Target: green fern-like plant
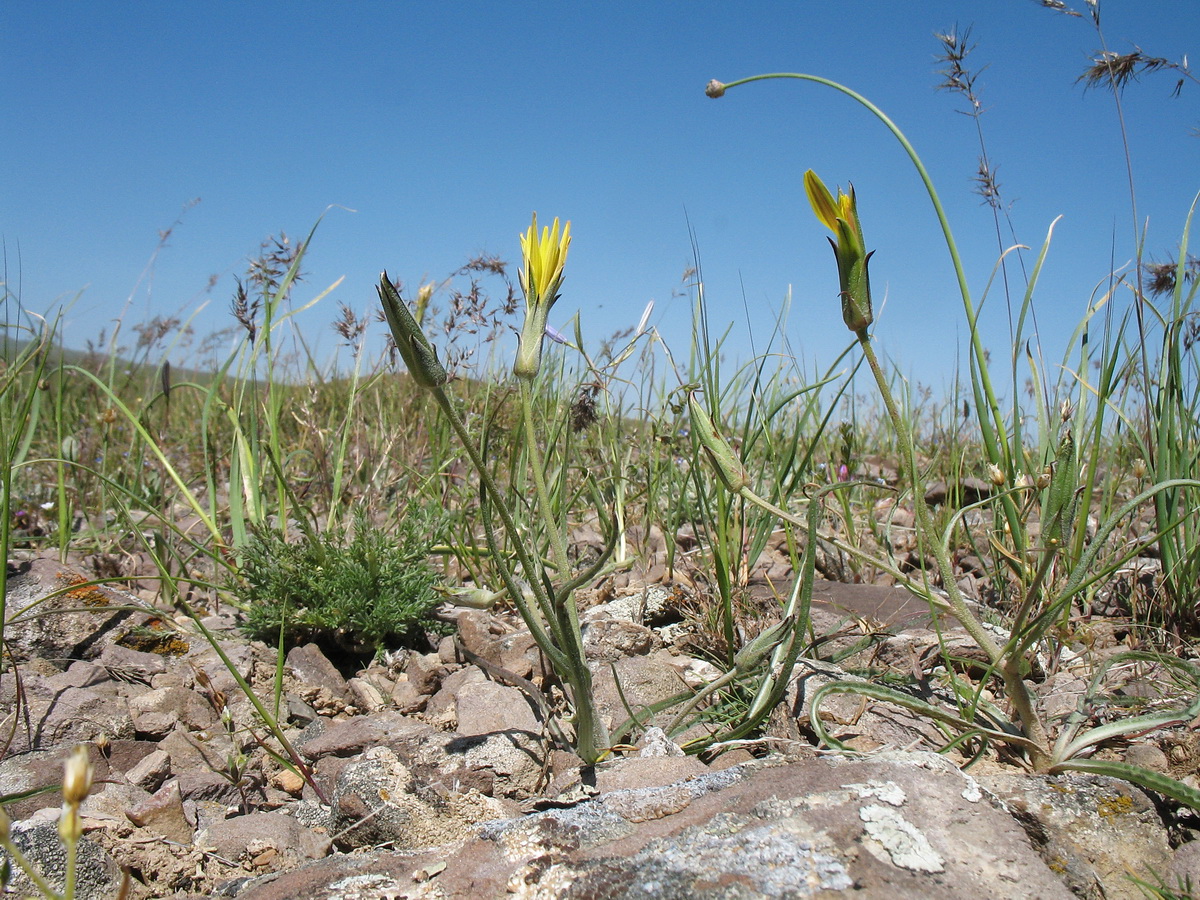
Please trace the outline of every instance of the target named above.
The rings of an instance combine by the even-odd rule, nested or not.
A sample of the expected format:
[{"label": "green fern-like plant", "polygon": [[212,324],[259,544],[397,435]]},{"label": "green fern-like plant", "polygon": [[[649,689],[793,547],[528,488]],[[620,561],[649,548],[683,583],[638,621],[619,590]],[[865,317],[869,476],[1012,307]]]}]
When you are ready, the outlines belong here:
[{"label": "green fern-like plant", "polygon": [[433,590],[438,578],[428,562],[431,545],[435,544],[445,525],[440,513],[411,507],[398,522],[398,534],[391,534],[371,522],[363,509],[356,511],[350,528],[338,527],[319,535],[310,531],[298,541],[290,542],[277,529],[262,527],[253,529],[245,549],[237,587],[246,609],[245,630],[252,636],[276,644],[282,632],[284,645],[310,641],[345,652],[364,654],[412,642],[427,631],[445,631],[445,625],[431,616],[441,597]]}]

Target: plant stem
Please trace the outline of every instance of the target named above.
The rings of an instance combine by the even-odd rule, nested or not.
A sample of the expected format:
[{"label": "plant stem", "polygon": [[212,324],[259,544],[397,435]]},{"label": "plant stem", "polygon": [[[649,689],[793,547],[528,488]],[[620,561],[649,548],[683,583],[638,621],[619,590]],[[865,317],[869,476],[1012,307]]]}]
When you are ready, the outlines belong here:
[{"label": "plant stem", "polygon": [[933,538],[928,545],[934,555],[952,613],[1001,674],[1008,697],[1015,707],[1025,732],[1038,749],[1030,749],[1031,762],[1036,771],[1044,771],[1051,763],[1050,741],[1037,713],[1034,698],[1023,680],[1019,657],[1005,655],[969,609],[955,579],[954,572],[945,543],[937,539],[931,511],[924,497],[924,492],[916,462],[913,435],[900,414],[890,387],[874,352],[866,328],[855,333],[876,381],[894,430],[904,445],[900,455],[902,475],[912,490],[914,511],[919,533]]}]

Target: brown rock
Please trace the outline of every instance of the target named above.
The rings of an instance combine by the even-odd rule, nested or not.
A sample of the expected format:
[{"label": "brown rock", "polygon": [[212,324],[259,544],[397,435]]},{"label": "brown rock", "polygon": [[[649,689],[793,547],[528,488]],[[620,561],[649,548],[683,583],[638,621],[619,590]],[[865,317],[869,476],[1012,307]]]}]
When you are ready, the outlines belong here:
[{"label": "brown rock", "polygon": [[414,654],[410,657],[405,671],[410,685],[422,694],[433,695],[440,688],[442,680],[449,672],[437,652],[426,654]]},{"label": "brown rock", "polygon": [[384,711],[369,717],[358,717],[342,722],[333,723],[321,736],[300,744],[296,749],[309,760],[315,760],[325,756],[353,756],[371,747],[388,744],[399,739],[434,731],[430,726],[394,711]]},{"label": "brown rock", "polygon": [[303,861],[319,859],[327,855],[331,847],[329,836],[307,828],[290,816],[282,812],[263,812],[245,815],[210,825],[200,837],[204,845],[214,847],[220,856],[241,863],[248,869],[264,868],[277,871],[292,867]]},{"label": "brown rock", "polygon": [[171,759],[168,753],[161,750],[156,750],[144,758],[126,773],[126,778],[128,782],[150,792],[156,791],[171,774]]},{"label": "brown rock", "polygon": [[286,663],[296,678],[307,685],[327,688],[331,695],[345,701],[351,697],[347,682],[316,644],[311,643],[293,648],[287,654]]},{"label": "brown rock", "polygon": [[186,844],[191,842],[194,836],[194,822],[189,822],[184,810],[183,801],[178,781],[172,781],[161,788],[145,801],[127,812],[127,816],[134,825],[145,828],[170,840]]}]

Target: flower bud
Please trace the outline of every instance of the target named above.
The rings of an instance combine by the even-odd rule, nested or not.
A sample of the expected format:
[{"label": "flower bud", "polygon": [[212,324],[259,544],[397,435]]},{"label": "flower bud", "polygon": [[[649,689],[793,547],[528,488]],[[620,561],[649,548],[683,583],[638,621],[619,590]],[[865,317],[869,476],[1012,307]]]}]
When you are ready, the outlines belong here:
[{"label": "flower bud", "polygon": [[1131,473],[1135,479],[1140,480],[1146,477],[1148,473],[1148,467],[1145,459],[1139,457],[1133,460],[1131,467]]},{"label": "flower bud", "polygon": [[712,79],[707,83],[705,91],[706,95],[711,98],[719,98],[723,96],[725,92],[725,85],[716,79]]},{"label": "flower bud", "polygon": [[1000,467],[993,463],[989,463],[987,467],[989,479],[992,484],[997,487],[1003,486],[1007,482],[1007,477],[1005,473]]},{"label": "flower bud", "polygon": [[757,668],[769,653],[785,639],[794,622],[794,616],[789,616],[770,628],[765,630],[749,642],[735,655],[734,664],[738,672],[742,674],[747,674]]},{"label": "flower bud", "polygon": [[750,483],[749,475],[736,454],[718,433],[714,422],[693,393],[689,393],[688,401],[691,418],[696,435],[710,462],[725,488],[735,495]]},{"label": "flower bud", "polygon": [[423,388],[432,389],[442,386],[449,380],[448,374],[438,359],[436,351],[426,338],[417,322],[384,271],[377,289],[393,339],[413,381]]},{"label": "flower bud", "polygon": [[93,777],[93,768],[89,759],[87,748],[82,745],[77,745],[72,751],[65,765],[62,792],[64,803],[77,806],[85,800],[90,791]]},{"label": "flower bud", "polygon": [[808,170],[804,177],[805,189],[811,206],[818,219],[838,237],[829,239],[838,269],[843,318],[847,328],[862,337],[873,321],[868,266],[873,251],[867,252],[857,209],[856,197],[852,184],[847,195],[839,187],[836,199],[813,170]]},{"label": "flower bud", "polygon": [[495,592],[479,587],[461,587],[440,591],[448,602],[455,606],[474,609],[490,609],[503,595],[499,592]]}]

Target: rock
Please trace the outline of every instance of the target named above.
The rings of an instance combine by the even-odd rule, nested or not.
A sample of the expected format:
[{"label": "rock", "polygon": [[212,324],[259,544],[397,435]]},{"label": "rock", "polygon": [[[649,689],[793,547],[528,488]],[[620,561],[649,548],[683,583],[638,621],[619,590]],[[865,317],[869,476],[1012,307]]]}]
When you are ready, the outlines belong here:
[{"label": "rock", "polygon": [[[63,801],[59,790],[41,793],[39,789],[61,785],[65,763],[70,751],[70,747],[60,747],[52,750],[40,750],[11,755],[0,761],[0,796],[29,795],[6,803],[5,809],[9,817],[15,820],[24,819],[36,811],[45,808],[58,809]],[[93,781],[100,781],[109,777],[110,768],[107,760],[93,747],[89,747],[89,761],[93,766]]]},{"label": "rock", "polygon": [[541,726],[528,698],[519,689],[492,682],[479,683],[457,693],[455,707],[458,732],[465,735],[481,735],[495,732],[516,730],[539,733]]},{"label": "rock", "polygon": [[385,711],[370,717],[358,717],[331,725],[322,735],[311,740],[298,743],[297,749],[306,759],[315,760],[325,756],[354,756],[372,747],[389,744],[394,741],[436,731],[428,725],[394,711]]},{"label": "rock", "polygon": [[331,695],[342,700],[349,700],[351,696],[347,682],[316,644],[311,643],[293,648],[287,654],[286,665],[291,669],[293,676],[308,685],[327,689]]},{"label": "rock", "polygon": [[126,702],[113,691],[70,687],[50,698],[30,696],[8,750],[13,753],[52,748],[93,741],[102,734],[111,739],[125,739],[134,737],[134,726]]},{"label": "rock", "polygon": [[527,731],[507,730],[479,736],[455,736],[441,748],[446,757],[439,767],[444,774],[439,780],[442,784],[463,785],[458,791],[473,785],[481,785],[479,774],[486,774],[487,789],[478,788],[481,792],[499,797],[525,799],[537,792],[546,774],[545,759],[547,748],[538,734]]},{"label": "rock", "polygon": [[288,769],[283,769],[271,777],[271,784],[293,796],[300,796],[304,789],[306,782],[301,775]]},{"label": "rock", "polygon": [[405,671],[409,682],[415,690],[424,695],[433,695],[440,689],[443,678],[448,674],[448,670],[438,654],[434,653],[427,654],[413,654],[410,658]]},{"label": "rock", "polygon": [[[56,824],[47,822],[24,827],[19,823],[13,825],[11,833],[14,844],[53,888],[62,893],[65,886],[66,851],[60,839]],[[80,900],[115,900],[120,893],[122,874],[119,867],[109,854],[86,837],[80,840],[77,848],[76,881],[76,897]],[[8,888],[22,895],[38,894],[33,884],[19,867],[13,865],[13,875]]]},{"label": "rock", "polygon": [[426,709],[430,698],[420,692],[408,682],[407,678],[401,678],[396,683],[390,695],[390,701],[401,714],[410,714],[420,712]]},{"label": "rock", "polygon": [[584,649],[589,660],[613,661],[622,657],[644,655],[661,644],[654,631],[646,626],[616,619],[598,618],[583,626]]},{"label": "rock", "polygon": [[172,732],[178,722],[191,731],[203,731],[212,729],[219,723],[218,715],[207,701],[197,693],[180,685],[154,689],[130,700],[129,706],[136,732],[145,738],[160,739]]},{"label": "rock", "polygon": [[[618,725],[629,718],[621,698],[622,693],[635,713],[647,706],[668,700],[688,690],[672,661],[674,657],[665,649],[646,656],[636,656],[621,658],[610,664],[593,664],[593,687],[597,704],[612,726]],[[669,710],[651,719],[652,724],[666,725],[673,713]],[[617,689],[617,678],[620,682],[621,693]]]},{"label": "rock", "polygon": [[150,799],[150,794],[142,788],[124,782],[114,781],[107,783],[94,785],[92,791],[81,805],[80,812],[83,820],[85,832],[90,832],[97,828],[113,828],[118,831],[128,828],[127,812]]},{"label": "rock", "polygon": [[351,859],[332,858],[248,888],[239,900],[289,900],[298,896],[320,900],[350,896],[378,899],[389,896],[460,898],[629,898],[651,896],[672,900],[741,897],[784,898],[847,894],[867,900],[949,900],[1022,897],[1040,900],[1067,900],[1072,896],[1035,851],[1024,831],[969,778],[930,754],[856,761],[834,759],[779,766],[740,767],[661,787],[613,791],[574,806],[486,824],[454,847],[359,855]]},{"label": "rock", "polygon": [[237,862],[251,872],[278,871],[293,867],[305,861],[324,858],[332,848],[329,836],[310,829],[292,817],[282,812],[258,812],[212,824],[200,835],[201,845],[213,847],[219,856]]},{"label": "rock", "polygon": [[425,721],[442,728],[452,729],[457,727],[457,697],[470,684],[482,684],[487,682],[487,677],[478,667],[468,666],[447,676],[440,690],[427,701],[424,717]]},{"label": "rock", "polygon": [[1100,776],[1073,774],[1037,778],[1021,774],[980,775],[979,782],[1002,800],[1030,836],[1038,852],[1077,896],[1101,896],[1114,900],[1141,900],[1144,894],[1124,877],[1127,872],[1147,879],[1151,873],[1165,871],[1172,861],[1172,852],[1155,805],[1142,790],[1125,782]]},{"label": "rock", "polygon": [[1180,897],[1188,897],[1191,889],[1200,884],[1200,841],[1192,841],[1181,845],[1176,849],[1166,870],[1162,873],[1165,884],[1170,889],[1176,890]]},{"label": "rock", "polygon": [[64,661],[95,658],[129,626],[149,621],[149,616],[117,607],[139,605],[136,598],[108,586],[87,585],[88,578],[70,567],[62,565],[54,553],[22,562],[8,578],[6,597],[5,647],[14,661],[21,663],[35,658]]},{"label": "rock", "polygon": [[357,708],[368,713],[373,713],[385,707],[389,701],[382,691],[373,683],[364,678],[354,677],[347,682],[351,700]]},{"label": "rock", "polygon": [[161,750],[156,750],[144,758],[126,773],[126,778],[128,782],[150,792],[156,791],[171,773],[171,759],[168,753]]},{"label": "rock", "polygon": [[[1155,744],[1146,742],[1137,742],[1130,745],[1125,751],[1124,759],[1126,763],[1166,774],[1170,772],[1170,762],[1165,752]],[[1200,885],[1200,878],[1196,881]]]},{"label": "rock", "polygon": [[132,649],[118,644],[109,644],[103,649],[96,663],[104,668],[112,678],[122,681],[138,681],[150,685],[154,678],[167,673],[167,663],[161,655]]},{"label": "rock", "polygon": [[229,807],[238,807],[243,801],[243,792],[256,795],[256,791],[249,790],[247,785],[243,784],[242,789],[222,772],[209,770],[188,770],[180,772],[173,783],[177,785],[184,800],[205,801]]},{"label": "rock", "polygon": [[363,759],[347,764],[339,776],[331,798],[334,828],[339,842],[344,847],[363,847],[387,843],[403,849],[449,843],[465,837],[471,825],[487,819],[500,818],[511,811],[495,799],[484,797],[474,791],[443,797],[436,803],[416,795],[411,771],[390,748],[378,747],[367,752]]},{"label": "rock", "polygon": [[172,781],[138,805],[129,809],[126,814],[130,822],[168,839],[185,844],[191,843],[194,836],[194,821],[189,821],[184,809],[183,798],[178,781]]},{"label": "rock", "polygon": [[668,737],[662,728],[655,726],[646,730],[639,744],[638,756],[642,758],[671,757],[682,757],[686,755],[682,748]]}]

